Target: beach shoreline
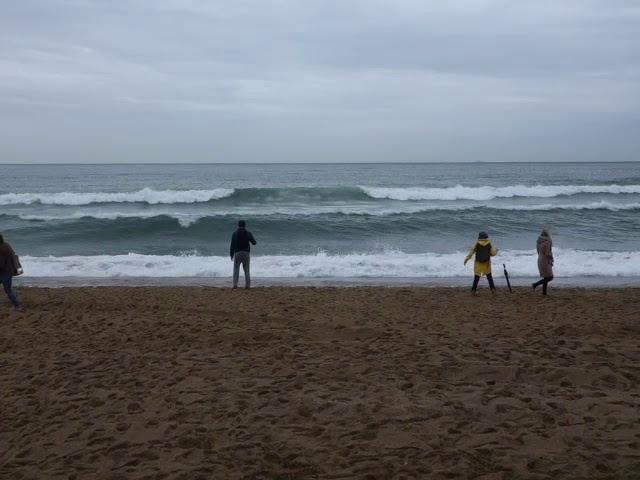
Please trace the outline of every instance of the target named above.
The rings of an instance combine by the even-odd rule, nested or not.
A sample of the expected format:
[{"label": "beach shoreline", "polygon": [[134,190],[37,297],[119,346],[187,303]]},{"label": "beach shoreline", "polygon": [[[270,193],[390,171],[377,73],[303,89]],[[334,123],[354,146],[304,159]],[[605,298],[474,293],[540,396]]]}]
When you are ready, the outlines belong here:
[{"label": "beach shoreline", "polygon": [[552,290],[548,299],[519,287],[512,296],[503,290],[492,296],[486,288],[473,297],[466,288],[296,287],[257,288],[251,291],[193,287],[20,288],[25,313],[0,308],[0,412],[0,478],[78,478],[87,479],[198,478],[255,479],[288,478],[573,479],[577,478],[631,480],[640,475],[640,423],[638,413],[640,356],[637,347],[640,288],[599,289],[567,288]]},{"label": "beach shoreline", "polygon": [[[472,276],[466,277],[258,277],[252,276],[252,287],[388,287],[465,288],[471,286]],[[134,277],[75,277],[71,276],[51,277],[38,277],[24,276],[13,279],[17,287],[41,287],[45,288],[68,287],[72,288],[109,286],[118,287],[205,287],[226,288],[231,285],[231,277],[148,277],[144,276]],[[556,277],[549,288],[631,288],[640,287],[640,277],[606,276],[584,276],[580,277]],[[530,288],[531,283],[537,281],[540,277],[509,277],[513,288]],[[498,288],[508,288],[502,271],[495,271],[494,276]],[[240,286],[244,286],[244,278],[240,276]],[[480,288],[487,285],[484,279],[480,283]]]}]

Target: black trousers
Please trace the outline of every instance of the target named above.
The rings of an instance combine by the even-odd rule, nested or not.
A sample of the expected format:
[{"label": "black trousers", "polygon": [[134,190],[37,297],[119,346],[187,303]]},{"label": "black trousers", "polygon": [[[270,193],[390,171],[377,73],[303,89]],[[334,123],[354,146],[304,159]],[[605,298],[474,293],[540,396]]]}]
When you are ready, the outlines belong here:
[{"label": "black trousers", "polygon": [[534,289],[541,285],[542,285],[543,289],[543,295],[547,295],[547,290],[548,284],[552,281],[554,277],[550,276],[551,277],[545,277],[537,282],[533,284]]},{"label": "black trousers", "polygon": [[[490,273],[486,275],[491,290],[495,290],[495,286],[492,275],[491,273]],[[472,291],[476,291],[480,277],[481,276],[475,275],[474,274],[474,278],[472,287]]]}]

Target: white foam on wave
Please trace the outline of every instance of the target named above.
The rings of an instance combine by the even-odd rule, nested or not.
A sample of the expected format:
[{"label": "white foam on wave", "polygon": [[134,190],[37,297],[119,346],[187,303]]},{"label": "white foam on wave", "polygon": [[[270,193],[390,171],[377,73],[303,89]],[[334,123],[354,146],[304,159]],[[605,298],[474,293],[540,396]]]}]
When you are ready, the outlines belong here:
[{"label": "white foam on wave", "polygon": [[19,214],[17,217],[23,220],[44,221],[53,221],[58,220],[62,221],[69,220],[91,219],[104,220],[131,219],[147,219],[158,218],[162,216],[167,216],[176,220],[183,227],[187,228],[206,216],[204,215],[174,212],[99,212],[77,211],[69,214],[54,215],[44,214]]},{"label": "white foam on wave", "polygon": [[[500,198],[527,197],[538,198],[549,198],[574,195],[582,193],[589,194],[640,194],[640,185],[539,185],[531,186],[519,185],[500,187],[487,186],[473,187],[458,186],[438,188],[406,187],[399,188],[359,186],[364,193],[373,199],[387,199],[404,201],[413,200],[431,200],[452,201],[461,200],[484,201]],[[45,205],[76,206],[104,203],[135,203],[162,204],[201,203],[228,197],[236,191],[228,188],[219,188],[207,190],[154,190],[150,188],[132,192],[65,192],[43,193],[8,193],[0,194],[0,205],[27,205],[37,203]]]},{"label": "white foam on wave", "polygon": [[[471,276],[473,269],[471,262],[463,268],[464,252],[409,254],[398,252],[384,252],[384,253],[333,255],[324,254],[291,256],[253,256],[252,261],[252,274],[257,277],[294,278],[347,277],[401,277],[414,278],[431,277],[438,278]],[[164,256],[144,255],[131,253],[127,255],[44,257],[25,256],[21,258],[27,277],[95,277],[102,278],[135,277],[229,277],[231,266],[228,257],[190,255],[186,256]],[[569,249],[555,249],[556,260],[555,271],[557,277],[608,276],[631,277],[640,276],[640,251],[624,252],[585,251]],[[512,250],[501,252],[494,262],[495,268],[505,262],[513,276],[537,276],[537,256],[534,251]]]},{"label": "white foam on wave", "polygon": [[43,193],[14,193],[0,194],[0,205],[17,205],[38,203],[46,205],[55,205],[78,206],[99,203],[136,203],[159,204],[190,203],[199,203],[226,197],[232,195],[235,190],[222,188],[207,190],[155,190],[148,188],[133,192],[89,192],[85,193],[73,192]]},{"label": "white foam on wave", "polygon": [[545,211],[558,209],[563,210],[598,210],[619,211],[636,210],[640,209],[640,203],[615,203],[604,201],[600,201],[583,204],[549,204],[511,205],[512,206],[502,205],[495,205],[485,204],[484,207],[502,210],[527,211]]},{"label": "white foam on wave", "polygon": [[561,196],[569,196],[582,193],[593,194],[640,194],[640,185],[613,185],[540,185],[530,186],[520,185],[500,187],[487,186],[475,187],[467,187],[459,185],[453,187],[433,188],[410,187],[402,188],[376,187],[361,186],[360,188],[370,197],[378,199],[388,199],[405,201],[416,200],[441,200],[445,201],[466,200],[484,201],[499,198],[527,197],[550,198]]}]

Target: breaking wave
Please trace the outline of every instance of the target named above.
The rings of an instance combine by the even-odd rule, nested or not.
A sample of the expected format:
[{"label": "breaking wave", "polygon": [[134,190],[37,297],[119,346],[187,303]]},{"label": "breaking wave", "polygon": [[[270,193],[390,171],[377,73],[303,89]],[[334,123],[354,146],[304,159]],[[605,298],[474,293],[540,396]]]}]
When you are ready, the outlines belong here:
[{"label": "breaking wave", "polygon": [[500,187],[487,186],[475,187],[466,187],[461,185],[443,188],[417,188],[361,187],[366,194],[373,198],[407,201],[412,200],[467,200],[484,201],[499,198],[528,197],[535,198],[550,198],[562,196],[570,196],[580,194],[640,194],[640,185],[614,185],[540,185],[530,186],[520,185]]},{"label": "breaking wave", "polygon": [[27,221],[63,221],[88,219],[105,220],[115,220],[132,218],[147,219],[166,217],[176,220],[182,227],[188,227],[201,220],[208,218],[216,218],[228,216],[249,215],[254,218],[281,215],[295,217],[322,215],[386,216],[408,214],[412,215],[430,212],[469,211],[481,209],[485,210],[510,211],[528,211],[533,212],[559,210],[576,211],[585,210],[624,211],[640,210],[640,203],[618,204],[604,201],[581,204],[569,204],[565,205],[553,204],[507,205],[410,205],[394,207],[383,207],[374,205],[366,206],[313,206],[305,207],[269,206],[249,211],[238,208],[219,209],[210,213],[205,213],[170,211],[78,211],[67,213],[54,214],[38,213],[30,214],[4,215],[0,216],[12,217]]},{"label": "breaking wave", "polygon": [[134,192],[116,192],[112,193],[104,192],[84,193],[70,192],[48,193],[14,193],[0,194],[0,205],[9,205],[32,204],[77,206],[101,203],[137,203],[160,204],[195,203],[206,202],[233,194],[233,189],[193,190],[168,190],[158,191],[147,188]]},{"label": "breaking wave", "polygon": [[[409,254],[393,251],[376,254],[360,254],[330,255],[323,253],[312,255],[284,256],[255,256],[252,260],[252,275],[256,277],[285,278],[316,278],[329,277],[354,278],[361,277],[438,278],[472,276],[472,265],[461,266],[465,252]],[[131,277],[229,277],[230,265],[228,257],[190,255],[186,256],[161,256],[132,254],[116,255],[48,257],[24,256],[22,260],[26,277],[85,277],[108,278]],[[640,277],[640,251],[620,252],[586,251],[567,249],[555,249],[556,260],[555,271],[557,277],[589,276]],[[532,250],[507,250],[500,252],[495,264],[506,263],[512,276],[537,276],[536,255]]]},{"label": "breaking wave", "polygon": [[442,201],[455,201],[460,200],[485,201],[502,198],[528,197],[533,198],[550,198],[583,194],[640,194],[640,185],[539,185],[531,186],[519,185],[500,187],[489,186],[469,187],[460,185],[440,188],[405,187],[401,188],[362,186],[358,187],[303,187],[281,188],[245,188],[241,189],[219,188],[208,190],[155,190],[148,188],[133,192],[85,192],[29,193],[8,193],[0,194],[0,205],[27,205],[34,204],[68,206],[78,206],[94,204],[124,203],[167,204],[184,204],[214,202],[224,202],[236,204],[274,204],[283,203],[314,204],[326,202],[356,202],[378,200],[415,201],[419,200]]}]

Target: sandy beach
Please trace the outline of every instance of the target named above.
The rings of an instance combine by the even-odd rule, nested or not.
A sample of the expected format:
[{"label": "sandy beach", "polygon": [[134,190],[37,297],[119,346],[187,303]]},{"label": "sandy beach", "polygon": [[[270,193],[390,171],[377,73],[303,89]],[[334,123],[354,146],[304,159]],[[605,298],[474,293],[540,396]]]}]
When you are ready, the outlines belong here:
[{"label": "sandy beach", "polygon": [[476,298],[463,288],[373,287],[337,288],[271,287],[248,291],[201,287],[102,287],[94,288],[21,288],[26,313],[16,313],[3,303],[0,320],[0,479],[411,479],[594,479],[631,480],[640,478],[640,289],[553,289],[546,299],[523,288],[493,296],[484,288]]}]

